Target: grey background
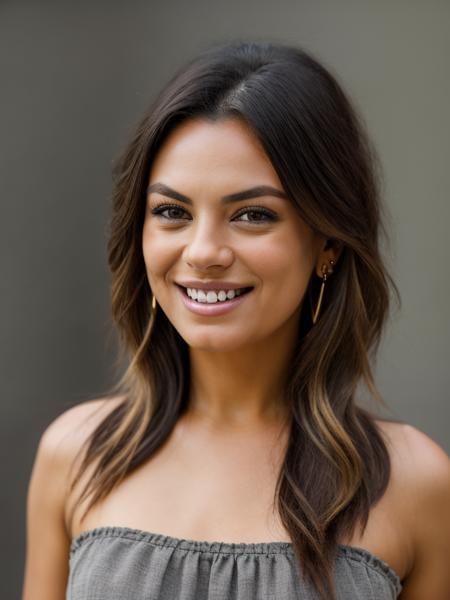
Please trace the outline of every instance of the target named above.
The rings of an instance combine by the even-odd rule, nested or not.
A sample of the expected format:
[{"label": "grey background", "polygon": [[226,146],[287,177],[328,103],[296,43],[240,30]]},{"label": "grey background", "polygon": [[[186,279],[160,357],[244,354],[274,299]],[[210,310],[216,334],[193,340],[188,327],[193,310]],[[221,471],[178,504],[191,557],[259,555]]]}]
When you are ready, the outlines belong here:
[{"label": "grey background", "polygon": [[448,177],[450,84],[448,75],[450,4],[444,1],[398,2],[252,0],[251,2],[170,1],[166,2],[0,2],[0,71],[1,93],[0,129],[1,277],[1,498],[2,531],[0,552],[2,599],[19,597],[22,582],[25,539],[25,497],[38,437],[50,421],[66,408],[101,393],[112,381],[115,356],[114,335],[110,335],[108,274],[105,249],[112,162],[149,100],[180,64],[210,43],[243,38],[291,42],[309,49],[334,72],[359,107],[383,161],[386,184],[385,197],[391,213],[392,246],[387,260],[402,294],[403,310],[393,315],[377,361],[377,381],[393,417],[412,423],[450,452],[448,391],[449,321],[448,315],[449,273],[448,263],[449,183]]}]

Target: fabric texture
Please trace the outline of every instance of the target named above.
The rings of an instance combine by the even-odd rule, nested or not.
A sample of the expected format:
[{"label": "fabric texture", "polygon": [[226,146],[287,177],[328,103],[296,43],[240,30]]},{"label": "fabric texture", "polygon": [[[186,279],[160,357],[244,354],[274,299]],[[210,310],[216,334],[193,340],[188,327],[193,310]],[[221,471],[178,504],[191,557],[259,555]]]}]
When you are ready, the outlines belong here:
[{"label": "fabric texture", "polygon": [[[286,542],[250,543],[228,543],[187,540],[125,527],[110,526],[92,529],[82,533],[72,540],[70,548],[70,569],[67,588],[66,600],[278,600],[317,600],[317,593],[302,580],[291,544]],[[333,569],[338,600],[389,600],[397,598],[402,588],[399,577],[388,564],[365,549],[340,544]]]}]

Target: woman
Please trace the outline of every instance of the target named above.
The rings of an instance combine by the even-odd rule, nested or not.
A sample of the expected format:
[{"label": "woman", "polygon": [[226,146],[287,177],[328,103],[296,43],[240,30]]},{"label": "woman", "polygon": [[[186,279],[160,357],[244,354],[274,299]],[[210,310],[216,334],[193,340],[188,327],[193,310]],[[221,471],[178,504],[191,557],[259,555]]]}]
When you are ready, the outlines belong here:
[{"label": "woman", "polygon": [[260,43],[237,43],[208,50],[181,70],[165,87],[137,129],[117,168],[109,245],[113,315],[131,360],[128,370],[110,396],[81,404],[63,413],[44,432],[37,453],[28,495],[28,529],[24,600],[177,598],[188,599],[394,598],[442,600],[450,595],[448,574],[450,474],[448,455],[424,434],[410,425],[379,419],[356,403],[357,384],[362,381],[379,400],[370,367],[388,314],[390,288],[397,292],[378,251],[382,224],[375,153],[351,104],[333,76],[308,53],[293,47]]}]

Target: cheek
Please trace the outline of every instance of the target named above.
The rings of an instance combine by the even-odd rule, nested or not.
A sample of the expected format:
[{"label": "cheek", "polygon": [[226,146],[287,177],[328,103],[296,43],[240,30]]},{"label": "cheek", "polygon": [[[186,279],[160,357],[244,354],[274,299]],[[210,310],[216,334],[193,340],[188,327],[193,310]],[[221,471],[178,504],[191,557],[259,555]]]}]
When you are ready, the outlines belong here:
[{"label": "cheek", "polygon": [[150,230],[150,227],[144,225],[142,240],[142,248],[144,261],[149,279],[156,277],[164,276],[169,269],[176,257],[176,250],[173,244],[168,239],[163,236],[159,236]]},{"label": "cheek", "polygon": [[255,273],[259,274],[264,287],[274,287],[283,291],[283,295],[291,293],[297,295],[306,289],[313,267],[314,261],[312,247],[308,237],[301,238],[298,234],[289,231],[270,240],[262,240],[252,253],[252,262]]}]

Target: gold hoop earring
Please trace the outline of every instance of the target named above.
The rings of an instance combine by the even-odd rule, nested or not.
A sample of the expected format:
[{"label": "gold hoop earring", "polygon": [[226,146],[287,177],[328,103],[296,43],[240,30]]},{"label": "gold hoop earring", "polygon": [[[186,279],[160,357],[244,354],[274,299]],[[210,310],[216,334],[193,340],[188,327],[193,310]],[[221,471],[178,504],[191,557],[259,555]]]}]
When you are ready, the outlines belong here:
[{"label": "gold hoop earring", "polygon": [[151,306],[152,310],[152,313],[153,315],[156,311],[156,299],[154,294],[153,293]]},{"label": "gold hoop earring", "polygon": [[[312,317],[313,324],[315,324],[317,320],[319,315],[322,302],[325,285],[327,280],[327,276],[333,272],[326,264],[322,264],[321,270],[322,272],[322,282],[320,290],[319,297],[315,310]],[[331,266],[332,266],[336,263],[330,259],[329,261]]]}]

